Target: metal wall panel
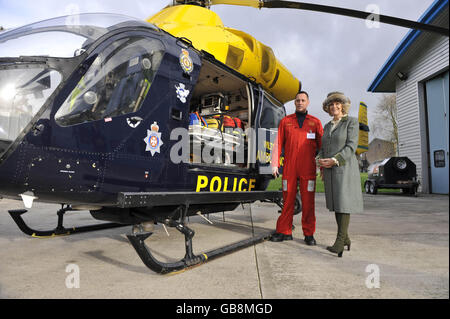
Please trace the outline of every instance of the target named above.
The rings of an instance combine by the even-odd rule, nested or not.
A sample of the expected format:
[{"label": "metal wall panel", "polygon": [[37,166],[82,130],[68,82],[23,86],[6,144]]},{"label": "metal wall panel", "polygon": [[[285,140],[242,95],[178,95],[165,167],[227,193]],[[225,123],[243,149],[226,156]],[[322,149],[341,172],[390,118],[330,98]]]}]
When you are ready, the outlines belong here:
[{"label": "metal wall panel", "polygon": [[406,73],[408,77],[406,81],[397,80],[396,86],[398,113],[399,147],[399,155],[408,157],[416,164],[418,177],[422,183],[419,191],[427,193],[430,191],[429,184],[429,156],[422,156],[428,152],[428,139],[426,123],[426,115],[424,111],[424,97],[422,92],[425,81],[445,71],[449,65],[449,37],[438,37],[426,46],[420,47],[424,51],[418,52],[416,60],[409,63],[402,72]]}]

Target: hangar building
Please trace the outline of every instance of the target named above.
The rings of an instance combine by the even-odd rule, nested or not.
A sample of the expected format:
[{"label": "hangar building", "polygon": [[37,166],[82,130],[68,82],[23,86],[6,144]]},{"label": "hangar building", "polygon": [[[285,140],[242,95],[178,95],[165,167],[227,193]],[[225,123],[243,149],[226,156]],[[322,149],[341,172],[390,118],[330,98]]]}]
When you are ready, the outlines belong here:
[{"label": "hangar building", "polygon": [[[407,156],[416,164],[418,177],[421,183],[419,190],[423,193],[449,194],[449,44],[449,37],[419,30],[411,30],[398,45],[382,67],[368,88],[369,92],[377,92],[396,93],[399,140],[398,150],[400,156]],[[436,0],[420,18],[419,22],[440,26],[449,29],[449,0]]]}]

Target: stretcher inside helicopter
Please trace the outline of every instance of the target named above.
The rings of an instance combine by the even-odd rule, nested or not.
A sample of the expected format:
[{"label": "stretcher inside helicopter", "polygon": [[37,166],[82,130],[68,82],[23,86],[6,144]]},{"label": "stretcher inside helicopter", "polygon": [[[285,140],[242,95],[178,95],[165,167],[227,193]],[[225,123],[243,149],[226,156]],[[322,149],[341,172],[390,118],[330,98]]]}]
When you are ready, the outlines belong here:
[{"label": "stretcher inside helicopter", "polygon": [[[276,131],[279,121],[286,115],[282,103],[248,82],[221,68],[205,59],[194,91],[189,105],[190,117],[189,134],[191,138],[191,146],[190,163],[206,164],[248,169],[255,160],[255,149],[251,147],[256,143],[257,135],[256,128]],[[213,157],[205,156],[205,148],[213,153]],[[260,138],[267,137],[259,135]]]}]

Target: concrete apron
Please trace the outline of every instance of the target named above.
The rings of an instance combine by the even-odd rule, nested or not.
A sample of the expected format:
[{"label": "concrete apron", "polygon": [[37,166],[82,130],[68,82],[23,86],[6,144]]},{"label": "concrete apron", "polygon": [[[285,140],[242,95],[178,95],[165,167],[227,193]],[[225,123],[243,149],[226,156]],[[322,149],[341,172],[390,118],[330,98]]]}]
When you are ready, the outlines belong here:
[{"label": "concrete apron", "polygon": [[[449,209],[448,196],[424,195],[413,197],[392,194],[384,195],[364,195],[365,213],[351,216],[349,232],[352,242],[351,252],[345,251],[342,259],[327,251],[326,246],[333,244],[336,234],[335,215],[326,209],[324,194],[316,194],[316,246],[305,245],[301,228],[301,214],[294,217],[294,240],[277,243],[268,241],[227,255],[180,273],[165,275],[156,274],[145,267],[125,236],[132,228],[126,227],[50,239],[34,239],[22,234],[10,217],[6,210],[23,208],[22,202],[3,199],[0,203],[0,298],[165,298],[247,299],[362,298],[449,298]],[[273,204],[257,202],[251,205],[251,215],[248,204],[225,214],[225,223],[221,213],[209,215],[212,225],[198,216],[190,218],[189,225],[196,233],[192,244],[196,254],[226,245],[274,229],[279,208]],[[146,242],[158,258],[168,261],[181,259],[184,255],[184,238],[174,229],[168,227],[169,237],[159,224],[154,233]],[[23,218],[35,228],[48,229],[56,227],[56,205],[37,203]],[[67,212],[64,223],[65,227],[92,224],[93,220],[88,212]],[[79,274],[79,282],[73,280],[75,269]],[[78,288],[69,288],[79,283]]]}]

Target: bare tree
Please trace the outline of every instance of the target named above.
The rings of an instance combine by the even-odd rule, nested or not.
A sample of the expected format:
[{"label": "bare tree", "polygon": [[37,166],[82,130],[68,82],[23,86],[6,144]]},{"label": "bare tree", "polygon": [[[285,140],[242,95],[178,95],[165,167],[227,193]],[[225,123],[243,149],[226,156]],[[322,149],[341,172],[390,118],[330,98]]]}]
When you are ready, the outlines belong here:
[{"label": "bare tree", "polygon": [[388,140],[394,143],[396,156],[398,153],[398,128],[397,115],[396,94],[390,94],[388,95],[384,94],[380,99],[376,107],[376,115],[374,120],[372,124],[374,134],[383,139]]}]

